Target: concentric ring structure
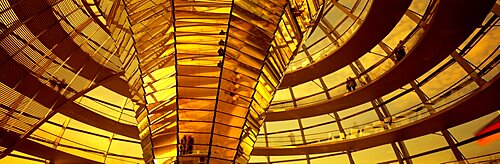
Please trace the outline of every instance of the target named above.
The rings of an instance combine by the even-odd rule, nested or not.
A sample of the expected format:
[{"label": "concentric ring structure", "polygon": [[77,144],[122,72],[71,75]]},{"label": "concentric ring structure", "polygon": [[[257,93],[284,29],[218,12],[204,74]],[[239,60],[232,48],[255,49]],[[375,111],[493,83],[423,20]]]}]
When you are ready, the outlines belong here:
[{"label": "concentric ring structure", "polygon": [[499,162],[500,106],[500,52],[500,4],[493,0],[203,0],[0,0],[0,163],[290,163],[454,163]]}]

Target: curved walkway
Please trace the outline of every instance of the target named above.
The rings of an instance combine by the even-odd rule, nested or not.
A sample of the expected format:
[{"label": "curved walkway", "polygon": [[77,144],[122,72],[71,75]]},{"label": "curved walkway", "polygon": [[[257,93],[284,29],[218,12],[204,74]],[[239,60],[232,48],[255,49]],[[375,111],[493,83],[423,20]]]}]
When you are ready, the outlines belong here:
[{"label": "curved walkway", "polygon": [[381,41],[396,25],[400,20],[408,8],[412,1],[410,0],[373,0],[370,10],[363,23],[349,40],[337,50],[325,58],[306,67],[287,73],[284,77],[279,88],[286,88],[319,78],[342,68],[355,61],[369,51]]},{"label": "curved walkway", "polygon": [[0,60],[2,65],[0,65],[0,74],[5,76],[0,76],[0,82],[29,98],[34,98],[35,101],[49,109],[53,106],[57,108],[58,112],[76,120],[95,127],[135,139],[139,139],[138,133],[138,128],[134,126],[121,123],[110,119],[89,110],[81,106],[70,100],[55,90],[40,82],[38,78],[33,76],[27,69],[27,68],[13,60],[0,49]]},{"label": "curved walkway", "polygon": [[[73,37],[65,31],[63,26],[59,22],[63,20],[59,20],[52,10],[52,5],[44,0],[42,1],[23,1],[11,8],[18,18],[34,36],[37,36],[37,40],[41,43],[60,59],[65,62],[65,64],[71,67],[73,72],[87,79],[99,82],[107,77],[111,76],[117,72],[95,61],[88,52],[84,51],[78,44],[73,41]],[[127,88],[127,91],[115,86],[128,86],[126,81],[123,80],[112,83],[117,85],[105,84],[104,86],[122,95],[130,97],[130,93]],[[92,20],[90,16],[86,21],[75,29],[76,34],[84,27],[89,25]],[[29,8],[29,12],[25,10]],[[11,2],[12,4],[17,2]]]},{"label": "curved walkway", "polygon": [[375,99],[387,94],[409,83],[431,69],[443,60],[457,48],[476,28],[480,26],[483,19],[488,13],[495,2],[494,0],[487,0],[478,2],[470,0],[462,0],[458,1],[440,1],[433,17],[426,32],[414,48],[409,52],[407,56],[388,71],[370,83],[354,91],[337,96],[329,100],[310,105],[287,109],[279,111],[268,111],[265,121],[276,121],[310,117],[330,113],[347,109]]},{"label": "curved walkway", "polygon": [[475,91],[465,98],[446,108],[426,118],[417,121],[413,123],[404,125],[396,128],[372,135],[362,137],[343,141],[314,144],[299,146],[269,147],[255,147],[252,154],[261,156],[266,155],[274,156],[275,155],[294,155],[313,154],[353,150],[360,150],[391,143],[410,139],[453,127],[470,121],[496,111],[500,106],[497,99],[500,95],[500,80],[500,75],[496,75],[496,77]]},{"label": "curved walkway", "polygon": [[[414,123],[395,128],[378,134],[355,139],[331,143],[325,143],[303,146],[290,146],[277,148],[255,147],[251,155],[293,155],[310,154],[323,153],[348,150],[358,150],[373,147],[380,145],[404,140],[428,134],[437,131],[455,126],[475,119],[495,111],[500,107],[495,98],[500,96],[500,92],[496,92],[500,89],[499,74],[495,78],[476,91],[460,101],[449,107],[433,115]],[[37,143],[30,140],[26,140],[15,149],[21,152],[57,162],[65,163],[60,160],[69,160],[73,162],[80,161],[84,163],[95,162],[56,150]],[[0,142],[0,146],[7,147],[19,139],[15,134],[8,133],[0,128],[0,135],[5,136]]]},{"label": "curved walkway", "polygon": [[[36,142],[31,140],[24,140],[17,146],[16,150],[23,153],[35,156],[41,158],[49,160],[54,163],[87,163],[89,164],[100,163],[95,161],[74,155],[54,149]],[[0,146],[5,147],[10,147],[14,143],[15,143],[20,139],[19,135],[14,133],[5,131],[5,130],[0,128],[0,136],[3,136],[0,140]]]}]

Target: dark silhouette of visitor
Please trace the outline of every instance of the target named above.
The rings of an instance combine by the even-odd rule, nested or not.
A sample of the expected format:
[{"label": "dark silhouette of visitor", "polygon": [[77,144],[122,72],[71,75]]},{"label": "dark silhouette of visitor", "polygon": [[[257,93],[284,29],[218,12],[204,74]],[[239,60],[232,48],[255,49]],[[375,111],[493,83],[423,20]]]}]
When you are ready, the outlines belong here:
[{"label": "dark silhouette of visitor", "polygon": [[355,90],[357,85],[355,79],[354,79],[350,77],[349,76],[346,80],[346,87],[349,92]]},{"label": "dark silhouette of visitor", "polygon": [[400,40],[398,45],[396,49],[396,61],[401,61],[402,59],[406,54],[405,48],[406,48],[403,44],[402,46],[403,42],[404,41]]},{"label": "dark silhouette of visitor", "polygon": [[187,154],[192,154],[194,142],[194,138],[190,135],[188,135],[187,138]]},{"label": "dark silhouette of visitor", "polygon": [[241,95],[239,95],[234,92],[227,92],[227,94],[232,98],[229,100],[229,104],[230,102],[231,104],[238,100],[240,96]]},{"label": "dark silhouette of visitor", "polygon": [[346,80],[345,85],[346,85],[346,89],[350,92],[351,91],[350,82],[350,78],[349,76]]},{"label": "dark silhouette of visitor", "polygon": [[68,85],[65,81],[65,79],[61,79],[63,80],[58,84],[59,90],[59,91],[62,90],[68,86]]},{"label": "dark silhouette of visitor", "polygon": [[351,84],[352,90],[355,90],[357,85],[357,84],[354,78],[351,78]]},{"label": "dark silhouette of visitor", "polygon": [[224,50],[220,47],[218,51],[218,55],[221,56],[225,55],[224,54]]},{"label": "dark silhouette of visitor", "polygon": [[68,85],[65,80],[66,79],[60,80],[56,78],[54,79],[47,80],[49,81],[49,85],[60,92],[68,86]]},{"label": "dark silhouette of visitor", "polygon": [[218,45],[225,45],[225,42],[221,39],[218,43]]},{"label": "dark silhouette of visitor", "polygon": [[186,154],[187,144],[187,139],[186,135],[184,135],[181,140],[180,153],[180,155],[182,155]]},{"label": "dark silhouette of visitor", "polygon": [[291,144],[294,145],[295,143],[295,137],[293,133],[290,133],[288,136],[290,139]]},{"label": "dark silhouette of visitor", "polygon": [[51,79],[49,80],[50,86],[52,86],[53,88],[57,88],[55,87],[59,84],[58,83],[55,79]]},{"label": "dark silhouette of visitor", "polygon": [[219,33],[219,35],[225,35],[226,33],[226,31],[225,33],[222,29]]}]

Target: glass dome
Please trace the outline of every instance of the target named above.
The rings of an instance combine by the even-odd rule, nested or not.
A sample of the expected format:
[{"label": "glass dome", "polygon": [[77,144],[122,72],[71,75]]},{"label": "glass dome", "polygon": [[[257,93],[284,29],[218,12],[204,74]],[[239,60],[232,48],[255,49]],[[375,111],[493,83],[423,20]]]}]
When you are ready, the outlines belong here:
[{"label": "glass dome", "polygon": [[326,163],[457,163],[498,162],[499,90],[499,3],[493,0],[478,1],[466,0],[449,1],[435,0],[342,0],[334,1],[312,0],[170,0],[86,0],[28,1],[0,0],[0,121],[0,163]]}]

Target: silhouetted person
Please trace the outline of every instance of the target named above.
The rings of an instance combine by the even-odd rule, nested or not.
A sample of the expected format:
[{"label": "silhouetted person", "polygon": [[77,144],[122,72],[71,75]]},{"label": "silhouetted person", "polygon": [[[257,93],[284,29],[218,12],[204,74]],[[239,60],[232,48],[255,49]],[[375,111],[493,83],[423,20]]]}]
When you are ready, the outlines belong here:
[{"label": "silhouetted person", "polygon": [[220,47],[218,51],[218,55],[221,56],[225,55],[224,54],[224,50]]},{"label": "silhouetted person", "polygon": [[226,33],[226,31],[225,33],[222,29],[219,33],[219,35],[225,35]]},{"label": "silhouetted person", "polygon": [[49,82],[50,86],[53,86],[51,87],[56,88],[58,85],[58,81],[57,81],[54,79],[50,79]]},{"label": "silhouetted person", "polygon": [[56,78],[54,79],[47,80],[49,81],[49,85],[60,92],[69,85],[65,82],[65,79],[64,79],[61,81]]},{"label": "silhouetted person", "polygon": [[220,61],[217,63],[217,67],[222,68],[223,66],[222,67],[222,62]]},{"label": "silhouetted person", "polygon": [[194,142],[194,138],[190,135],[188,135],[187,140],[187,154],[192,154]]},{"label": "silhouetted person", "polygon": [[398,61],[402,60],[402,58],[406,55],[405,46],[404,47],[403,42],[404,41],[400,40],[396,51],[395,54],[396,52],[396,61]]},{"label": "silhouetted person", "polygon": [[233,92],[228,92],[229,96],[231,96],[230,104],[231,103],[233,103],[238,100],[240,96],[237,94]]},{"label": "silhouetted person", "polygon": [[349,76],[346,80],[345,85],[346,85],[346,89],[350,92],[351,91],[350,82],[350,78]]},{"label": "silhouetted person", "polygon": [[182,156],[183,155],[186,154],[187,144],[187,139],[186,135],[184,135],[181,140],[181,145],[180,150],[181,148],[180,152]]},{"label": "silhouetted person", "polygon": [[355,90],[357,85],[357,84],[354,78],[351,78],[351,86],[352,90]]},{"label": "silhouetted person", "polygon": [[295,137],[293,133],[290,133],[288,136],[290,139],[291,144],[294,145],[295,143]]},{"label": "silhouetted person", "polygon": [[397,61],[401,61],[402,59],[406,54],[405,47],[403,46],[404,47],[400,47],[397,52],[396,59]]},{"label": "silhouetted person", "polygon": [[63,81],[60,81],[59,85],[58,83],[59,91],[60,91],[67,87],[68,85],[65,81],[65,79],[61,80]]},{"label": "silhouetted person", "polygon": [[218,43],[218,45],[225,45],[225,42],[221,39]]},{"label": "silhouetted person", "polygon": [[346,80],[346,87],[349,92],[355,90],[357,85],[355,79],[354,79],[350,77],[349,76]]},{"label": "silhouetted person", "polygon": [[237,94],[233,92],[229,92],[229,94],[232,98],[233,97]]},{"label": "silhouetted person", "polygon": [[398,42],[398,46],[397,44],[396,48],[397,50],[399,46],[400,48],[403,44],[403,41],[401,40]]}]

